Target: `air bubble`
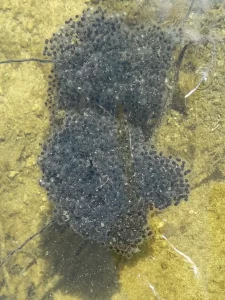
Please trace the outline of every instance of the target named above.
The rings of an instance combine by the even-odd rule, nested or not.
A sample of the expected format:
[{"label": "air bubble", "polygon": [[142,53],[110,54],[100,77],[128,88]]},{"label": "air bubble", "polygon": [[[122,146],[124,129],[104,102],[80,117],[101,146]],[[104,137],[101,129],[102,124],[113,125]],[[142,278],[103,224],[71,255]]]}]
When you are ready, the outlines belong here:
[{"label": "air bubble", "polygon": [[205,90],[209,88],[211,86],[212,82],[212,75],[210,71],[208,69],[204,68],[201,68],[196,71],[196,76],[195,74],[194,80],[193,82],[195,87],[198,86],[197,90]]}]

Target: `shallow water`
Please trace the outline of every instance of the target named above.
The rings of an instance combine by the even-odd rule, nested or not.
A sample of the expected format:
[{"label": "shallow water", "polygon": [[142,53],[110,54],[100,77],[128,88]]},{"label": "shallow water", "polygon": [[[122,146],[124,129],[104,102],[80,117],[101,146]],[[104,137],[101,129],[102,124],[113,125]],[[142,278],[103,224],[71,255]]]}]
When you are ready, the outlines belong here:
[{"label": "shallow water", "polygon": [[[80,238],[65,227],[51,227],[28,244],[0,269],[0,299],[97,299],[130,300],[162,299],[166,300],[179,299],[189,300],[214,299],[224,299],[225,289],[224,271],[225,267],[225,161],[224,157],[225,135],[225,106],[223,101],[225,76],[224,44],[225,30],[223,19],[225,15],[223,4],[210,7],[207,1],[202,1],[204,10],[196,9],[190,16],[186,28],[187,39],[197,39],[201,36],[211,41],[207,44],[201,43],[188,48],[180,71],[180,89],[184,96],[194,91],[184,102],[181,112],[168,108],[154,137],[157,148],[166,154],[182,157],[193,171],[190,175],[191,191],[188,202],[183,202],[177,207],[171,207],[162,212],[153,212],[149,219],[154,235],[131,260],[122,259],[95,244],[88,244],[78,257],[74,254],[80,243]],[[44,103],[47,97],[47,84],[50,66],[32,62],[31,63],[0,65],[0,166],[1,170],[0,199],[0,259],[6,256],[8,251],[17,247],[28,237],[37,231],[51,219],[52,209],[45,192],[38,184],[41,174],[36,162],[49,126],[49,115]],[[70,17],[80,13],[86,6],[83,0],[71,1],[39,1],[5,0],[0,6],[1,39],[0,50],[0,60],[20,58],[41,57],[45,38],[49,38]],[[116,5],[109,1],[104,1],[105,5],[119,11],[131,13],[133,9],[138,9],[139,13],[148,22],[156,21],[168,25],[181,22],[187,12],[188,6],[186,2],[180,0],[174,5],[173,1],[166,1],[167,6],[150,6],[148,1],[121,1]],[[199,80],[199,75],[203,69],[208,71],[209,86],[203,84],[194,92]]]}]

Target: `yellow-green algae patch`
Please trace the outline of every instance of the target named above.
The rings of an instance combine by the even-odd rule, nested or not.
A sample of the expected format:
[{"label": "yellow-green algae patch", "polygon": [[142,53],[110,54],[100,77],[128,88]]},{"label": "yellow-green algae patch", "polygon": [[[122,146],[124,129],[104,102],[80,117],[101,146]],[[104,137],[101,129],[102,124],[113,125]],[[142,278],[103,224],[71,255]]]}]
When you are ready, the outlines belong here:
[{"label": "yellow-green algae patch", "polygon": [[[224,271],[225,267],[225,176],[224,146],[225,142],[225,125],[224,121],[225,109],[223,98],[225,91],[224,55],[225,51],[224,45],[218,42],[216,61],[212,74],[214,83],[205,91],[197,91],[186,100],[188,116],[184,116],[172,110],[167,112],[155,138],[157,148],[168,154],[173,154],[184,158],[192,169],[191,178],[192,190],[189,201],[161,212],[153,212],[149,219],[155,237],[145,243],[140,253],[130,260],[115,258],[118,275],[113,273],[112,280],[118,280],[121,286],[107,296],[101,295],[102,288],[97,288],[103,281],[107,285],[105,289],[110,289],[112,285],[110,281],[112,261],[103,255],[103,250],[96,248],[96,252],[85,249],[81,256],[81,262],[75,263],[72,253],[80,240],[74,241],[72,232],[64,231],[56,234],[52,228],[45,237],[41,236],[32,241],[0,270],[0,295],[5,299],[93,299],[133,300],[162,299],[168,300],[179,299],[185,300],[224,299],[225,289]],[[48,131],[49,121],[48,112],[44,104],[47,94],[47,77],[51,66],[36,63],[0,65],[0,167],[1,171],[0,196],[0,252],[1,258],[21,243],[51,218],[51,208],[45,192],[37,184],[41,175],[36,162],[43,141]],[[85,7],[84,1],[6,1],[0,4],[0,19],[3,26],[0,32],[0,59],[41,57],[44,40],[50,36],[69,18],[81,12]],[[185,68],[181,70],[180,81],[182,91],[186,94],[193,88],[194,71],[189,73]],[[187,54],[187,58],[204,67],[211,58],[211,47],[202,47],[200,61],[194,60],[195,50],[190,50]],[[86,287],[87,291],[80,292],[79,283],[85,289],[83,282],[78,279],[86,272],[91,274]],[[102,267],[109,264],[109,280],[96,276]],[[212,10],[209,14],[215,21],[224,15],[220,8]],[[97,256],[98,250],[102,259],[90,260],[89,256]],[[225,30],[222,26],[217,34],[224,37]]]}]

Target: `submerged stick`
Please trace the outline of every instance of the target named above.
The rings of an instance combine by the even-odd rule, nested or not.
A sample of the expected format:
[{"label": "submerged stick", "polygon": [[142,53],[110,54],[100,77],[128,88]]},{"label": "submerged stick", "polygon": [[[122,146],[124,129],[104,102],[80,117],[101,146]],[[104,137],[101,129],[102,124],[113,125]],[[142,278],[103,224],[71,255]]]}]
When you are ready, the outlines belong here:
[{"label": "submerged stick", "polygon": [[192,11],[195,1],[196,0],[192,0],[188,10],[185,17],[183,21],[183,26],[184,26],[188,19]]},{"label": "submerged stick", "polygon": [[2,267],[13,255],[19,251],[29,242],[48,228],[54,223],[54,220],[51,221],[43,227],[37,232],[25,240],[22,244],[12,251],[4,258],[0,261],[0,267]]},{"label": "submerged stick", "polygon": [[0,61],[0,64],[15,63],[20,63],[34,61],[34,62],[47,63],[53,63],[53,61],[51,60],[42,59],[34,58],[30,58],[28,59],[11,59],[4,61]]}]

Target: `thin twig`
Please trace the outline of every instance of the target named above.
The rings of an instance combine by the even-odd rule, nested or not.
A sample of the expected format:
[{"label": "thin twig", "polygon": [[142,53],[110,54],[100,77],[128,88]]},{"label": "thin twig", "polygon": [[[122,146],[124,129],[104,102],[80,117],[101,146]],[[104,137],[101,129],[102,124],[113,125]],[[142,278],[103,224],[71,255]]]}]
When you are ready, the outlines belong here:
[{"label": "thin twig", "polygon": [[183,26],[184,26],[188,19],[190,15],[194,5],[195,0],[192,0],[191,4],[190,5],[187,13],[184,19],[183,20]]},{"label": "thin twig", "polygon": [[176,62],[175,63],[175,68],[176,68],[174,77],[174,81],[176,84],[179,80],[179,74],[180,70],[184,57],[185,53],[189,46],[190,46],[194,43],[191,42],[187,44],[182,48],[182,49]]},{"label": "thin twig", "polygon": [[34,61],[34,62],[47,63],[53,63],[53,60],[49,60],[34,58],[31,58],[27,59],[12,59],[4,61],[0,61],[0,64],[15,63],[20,63]]},{"label": "thin twig", "polygon": [[13,255],[19,251],[30,241],[40,234],[45,230],[51,226],[54,222],[54,220],[52,220],[37,232],[28,238],[18,247],[12,251],[10,252],[9,253],[5,258],[1,260],[0,265],[1,268]]}]

